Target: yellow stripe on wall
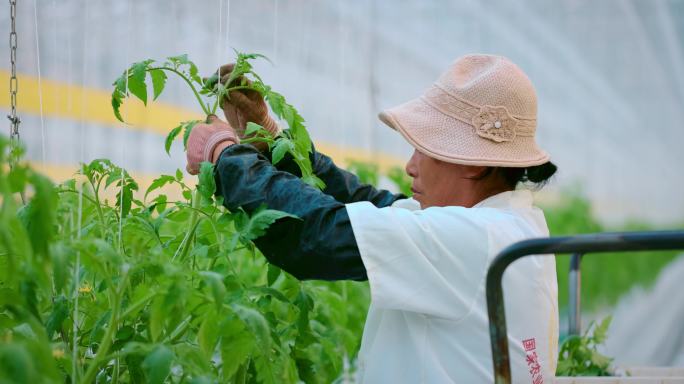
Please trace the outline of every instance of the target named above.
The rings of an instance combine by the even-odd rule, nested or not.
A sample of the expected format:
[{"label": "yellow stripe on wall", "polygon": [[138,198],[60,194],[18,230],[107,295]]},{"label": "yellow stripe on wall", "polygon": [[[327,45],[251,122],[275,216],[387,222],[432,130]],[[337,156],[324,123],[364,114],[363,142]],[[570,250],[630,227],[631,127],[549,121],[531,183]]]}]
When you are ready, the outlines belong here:
[{"label": "yellow stripe on wall", "polygon": [[[43,115],[47,117],[55,117],[119,127],[125,126],[116,119],[112,111],[111,102],[111,92],[93,88],[82,87],[62,82],[42,78],[40,86],[36,77],[19,74],[18,79],[19,83],[17,96],[18,112],[40,115],[40,93],[38,89],[42,89],[42,99]],[[126,102],[122,108],[122,115],[127,120],[127,129],[150,131],[164,135],[181,121],[203,118],[199,114],[180,107],[160,102],[155,102],[146,107],[136,99]],[[8,90],[10,73],[3,69],[0,73],[0,88]],[[0,106],[10,108],[8,92],[0,92]]]},{"label": "yellow stripe on wall", "polygon": [[[78,86],[63,82],[42,78],[40,86],[36,77],[27,75],[18,74],[19,90],[17,96],[18,110],[20,114],[40,115],[40,89],[42,89],[42,112],[45,117],[55,117],[106,125],[119,129],[150,131],[164,136],[181,121],[203,119],[202,115],[182,107],[162,102],[150,102],[146,108],[138,99],[128,99],[122,108],[122,115],[127,122],[126,126],[116,119],[111,109],[111,91]],[[379,165],[381,172],[396,166],[403,167],[405,160],[395,156],[354,148],[346,148],[326,143],[316,142],[317,148],[341,164],[345,164],[349,160],[369,162]],[[9,89],[9,71],[0,69],[0,89]],[[0,92],[0,107],[10,108],[10,101],[8,92]]]},{"label": "yellow stripe on wall", "polygon": [[[33,169],[48,177],[56,183],[60,183],[69,179],[73,178],[78,180],[83,178],[76,174],[80,166],[45,164],[34,162],[29,163]],[[134,192],[134,197],[142,201],[146,191],[153,181],[161,175],[157,174],[154,175],[137,172],[129,172],[130,176],[137,182],[139,188],[137,192]],[[148,201],[161,193],[167,195],[169,201],[180,201],[184,200],[179,186],[172,184],[163,187],[149,194]],[[111,186],[102,193],[103,199],[109,200],[111,204],[114,204],[117,188]],[[186,175],[185,183],[191,187],[195,185],[196,177]]]}]

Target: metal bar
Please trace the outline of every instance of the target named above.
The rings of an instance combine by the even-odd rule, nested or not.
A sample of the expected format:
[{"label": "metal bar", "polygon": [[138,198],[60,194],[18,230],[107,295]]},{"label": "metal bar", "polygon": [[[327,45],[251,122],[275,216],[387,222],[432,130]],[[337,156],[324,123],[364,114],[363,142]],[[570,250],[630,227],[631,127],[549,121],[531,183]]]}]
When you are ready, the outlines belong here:
[{"label": "metal bar", "polygon": [[582,235],[567,237],[557,237],[525,240],[511,245],[499,253],[490,266],[487,274],[486,285],[486,292],[495,383],[500,384],[511,382],[510,361],[502,286],[501,281],[505,270],[511,263],[520,258],[530,255],[550,255],[568,253],[592,253],[634,251],[647,250],[673,250],[684,249],[684,231],[655,231],[647,232],[607,233]]},{"label": "metal bar", "polygon": [[581,311],[580,307],[581,303],[581,271],[580,267],[582,255],[581,253],[576,253],[571,256],[569,274],[569,296],[568,327],[568,335],[580,335],[581,331]]}]

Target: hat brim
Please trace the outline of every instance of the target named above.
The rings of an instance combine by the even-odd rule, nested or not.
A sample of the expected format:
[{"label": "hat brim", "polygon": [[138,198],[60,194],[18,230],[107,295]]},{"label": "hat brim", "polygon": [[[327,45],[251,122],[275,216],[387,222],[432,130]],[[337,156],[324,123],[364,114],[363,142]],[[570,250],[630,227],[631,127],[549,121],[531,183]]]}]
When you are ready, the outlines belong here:
[{"label": "hat brim", "polygon": [[549,161],[549,155],[538,147],[533,136],[518,136],[510,142],[495,142],[477,135],[474,127],[459,120],[443,113],[430,105],[421,98],[418,98],[381,112],[378,118],[385,124],[399,132],[412,146],[429,157],[451,163],[467,165],[507,167],[526,167],[544,164]]}]

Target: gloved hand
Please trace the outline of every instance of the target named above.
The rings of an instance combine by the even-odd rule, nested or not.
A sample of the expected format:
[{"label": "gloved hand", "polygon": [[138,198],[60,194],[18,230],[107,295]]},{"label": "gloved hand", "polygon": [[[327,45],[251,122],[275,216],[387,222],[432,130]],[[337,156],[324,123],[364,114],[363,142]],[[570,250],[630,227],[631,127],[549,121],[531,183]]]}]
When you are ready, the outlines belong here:
[{"label": "gloved hand", "polygon": [[[280,128],[276,122],[269,114],[268,108],[264,99],[260,93],[256,91],[248,89],[232,90],[221,102],[221,106],[227,120],[240,136],[240,138],[244,138],[244,134],[247,122],[252,122],[262,126],[275,137],[281,132]],[[233,83],[229,85],[226,84],[234,67],[234,63],[230,63],[222,66],[219,70],[222,84],[229,86],[234,86],[242,83],[243,77],[235,79]],[[247,84],[252,83],[247,79],[243,79]]]},{"label": "gloved hand", "polygon": [[189,136],[187,144],[187,163],[186,168],[189,173],[195,175],[199,173],[199,169],[200,163],[206,161],[215,163],[223,149],[229,146],[240,142],[239,138],[235,131],[231,126],[214,115],[210,115],[207,119],[207,123],[199,123],[194,126]]}]

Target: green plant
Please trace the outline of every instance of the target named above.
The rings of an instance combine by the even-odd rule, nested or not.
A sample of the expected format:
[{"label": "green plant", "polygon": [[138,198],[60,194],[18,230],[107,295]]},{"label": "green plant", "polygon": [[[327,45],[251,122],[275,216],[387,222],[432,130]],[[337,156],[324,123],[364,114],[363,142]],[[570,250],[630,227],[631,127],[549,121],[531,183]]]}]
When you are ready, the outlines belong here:
[{"label": "green plant", "polygon": [[[681,253],[677,251],[642,251],[638,252],[629,252],[600,254],[589,254],[582,258],[581,268],[582,274],[582,284],[581,301],[583,311],[589,311],[604,307],[615,305],[620,297],[636,286],[648,286],[655,280],[662,269]],[[566,190],[561,195],[558,203],[542,207],[552,236],[563,236],[610,231],[654,230],[659,228],[652,225],[631,223],[609,228],[599,223],[592,210],[592,206],[589,200],[576,191]],[[569,255],[557,255],[556,260],[559,291],[559,307],[561,311],[568,306],[568,291]]]},{"label": "green plant", "polygon": [[556,373],[557,376],[613,376],[610,370],[611,358],[605,356],[598,352],[597,347],[605,342],[607,331],[613,318],[609,316],[604,319],[598,324],[592,322],[583,336],[572,335],[567,337],[561,345]]},{"label": "green plant", "polygon": [[356,175],[362,183],[377,186],[379,182],[380,176],[379,171],[379,167],[375,164],[359,161],[352,161],[354,160],[348,162],[347,169]]},{"label": "green plant", "polygon": [[[367,284],[350,282],[301,282],[265,261],[252,242],[285,213],[262,208],[250,215],[243,211],[228,212],[214,196],[215,187],[211,163],[202,163],[197,188],[185,179],[182,172],[159,176],[142,195],[135,180],[123,169],[103,158],[82,165],[77,177],[56,186],[21,161],[5,166],[16,149],[0,136],[0,272],[0,383],[68,382],[281,383],[329,383],[343,374],[345,360],[355,358],[369,300]],[[296,154],[305,155],[304,125],[292,107],[282,99],[274,103],[289,115],[290,133],[285,135]],[[187,58],[170,60],[172,68],[197,86],[201,81]],[[113,101],[115,112],[129,91],[143,100],[141,83],[131,87],[122,92],[117,79]],[[150,61],[129,70],[140,82],[142,72],[159,71]],[[160,74],[150,75],[156,96],[160,93]],[[161,189],[175,189],[182,198],[173,201]],[[19,193],[27,195],[27,204],[20,202]],[[281,139],[270,138],[276,147]],[[197,98],[205,96],[195,87]]]},{"label": "green plant", "polygon": [[[170,73],[182,79],[190,88],[203,111],[206,115],[215,114],[223,98],[228,96],[232,90],[249,89],[259,92],[267,102],[276,116],[287,123],[288,128],[279,136],[274,138],[258,124],[248,123],[245,135],[255,137],[242,141],[246,143],[257,141],[267,142],[273,154],[272,160],[275,165],[283,158],[286,153],[290,153],[302,172],[302,181],[322,189],[325,185],[313,172],[309,159],[309,154],[312,149],[310,137],[305,127],[303,118],[293,106],[279,93],[263,82],[261,78],[254,72],[251,60],[267,57],[261,55],[236,52],[237,60],[226,84],[219,83],[217,74],[205,79],[199,76],[197,66],[185,55],[173,56],[160,63],[150,59],[134,63],[113,83],[112,106],[115,115],[120,121],[124,121],[120,110],[125,99],[132,94],[146,105],[148,101],[148,82],[152,84],[153,101],[163,92],[167,79],[166,73]],[[166,148],[167,154],[173,141],[183,130],[183,142],[186,146],[189,134],[197,121],[188,121],[181,123],[170,131],[166,139]]]},{"label": "green plant", "polygon": [[396,185],[400,192],[407,196],[412,196],[411,186],[412,180],[401,167],[392,167],[387,173],[387,177]]}]

